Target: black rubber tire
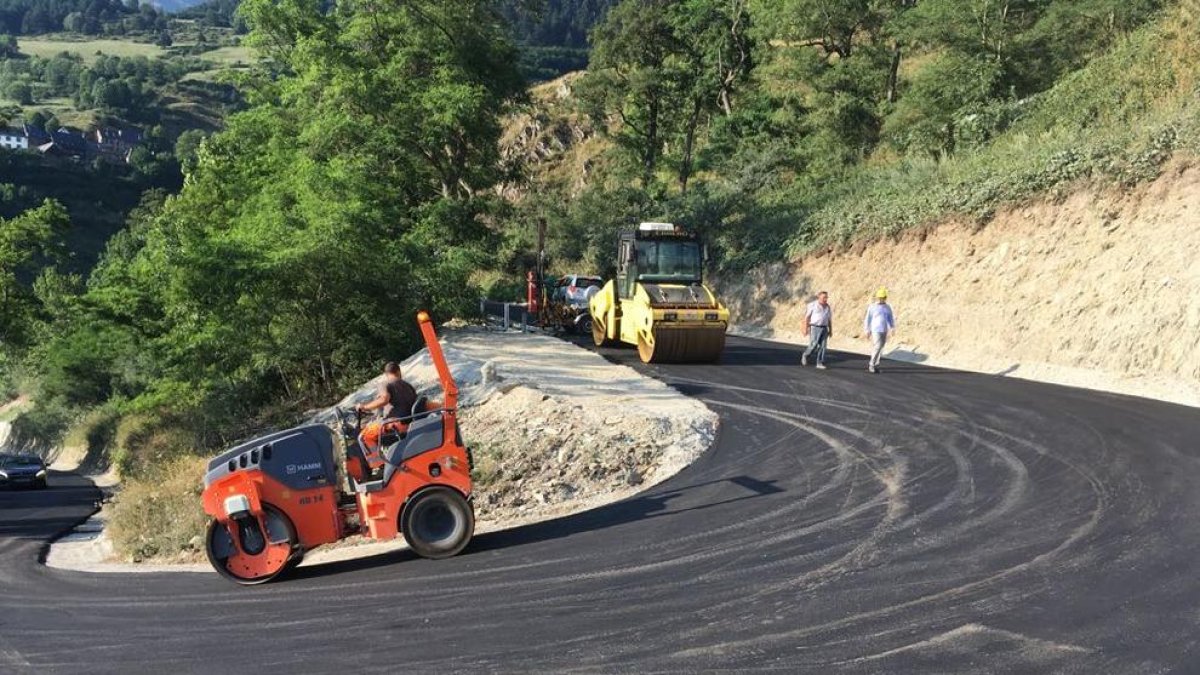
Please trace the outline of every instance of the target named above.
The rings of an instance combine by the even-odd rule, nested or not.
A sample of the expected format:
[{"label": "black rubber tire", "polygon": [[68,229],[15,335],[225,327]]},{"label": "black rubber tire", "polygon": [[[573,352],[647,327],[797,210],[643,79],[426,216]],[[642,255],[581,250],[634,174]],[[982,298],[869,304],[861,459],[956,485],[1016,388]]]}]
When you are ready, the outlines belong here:
[{"label": "black rubber tire", "polygon": [[422,557],[433,559],[441,559],[454,556],[464,549],[473,535],[475,521],[472,507],[460,493],[451,488],[438,486],[421,491],[407,503],[401,515],[400,528],[408,545],[414,552]]},{"label": "black rubber tire", "polygon": [[581,320],[574,326],[575,332],[584,335],[590,334],[593,330],[594,323],[590,315],[581,318]]},{"label": "black rubber tire", "polygon": [[229,571],[223,560],[218,559],[213,549],[214,537],[220,532],[224,532],[224,528],[216,519],[210,518],[207,526],[205,540],[205,548],[206,556],[212,566],[222,577],[239,585],[248,586],[263,584],[273,580],[295,567],[303,556],[303,552],[300,548],[295,528],[290,519],[282,511],[271,505],[263,503],[264,511],[280,518],[288,531],[289,542],[292,546],[292,553],[288,560],[273,574],[250,579],[238,576]]}]

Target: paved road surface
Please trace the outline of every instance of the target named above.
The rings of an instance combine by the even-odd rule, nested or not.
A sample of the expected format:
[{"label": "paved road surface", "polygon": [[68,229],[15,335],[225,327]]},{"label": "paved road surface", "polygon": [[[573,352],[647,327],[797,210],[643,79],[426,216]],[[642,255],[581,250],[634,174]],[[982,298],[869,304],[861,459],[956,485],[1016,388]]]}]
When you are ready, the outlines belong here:
[{"label": "paved road surface", "polygon": [[[661,366],[647,370],[702,399],[723,417],[716,447],[677,477],[629,501],[561,520],[479,537],[463,556],[435,563],[400,554],[300,570],[300,577],[258,588],[237,588],[212,575],[91,575],[47,569],[36,561],[43,540],[89,512],[93,491],[73,480],[43,494],[0,494],[0,672],[61,672],[426,672],[447,670],[684,672],[754,667],[792,672],[1200,672],[1200,411],[1106,394],[898,364],[871,378],[858,357],[845,357],[826,372],[798,369],[796,348],[731,338],[723,365]],[[610,357],[633,364],[633,351],[613,350]]]}]

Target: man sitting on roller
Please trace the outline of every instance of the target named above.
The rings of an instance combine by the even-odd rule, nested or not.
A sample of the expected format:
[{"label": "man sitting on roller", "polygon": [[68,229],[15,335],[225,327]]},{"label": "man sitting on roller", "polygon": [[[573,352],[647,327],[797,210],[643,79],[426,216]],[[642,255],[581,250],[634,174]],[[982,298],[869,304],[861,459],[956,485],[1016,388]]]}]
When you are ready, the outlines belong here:
[{"label": "man sitting on roller", "polygon": [[418,398],[415,389],[401,377],[401,370],[397,362],[388,362],[384,368],[384,376],[379,385],[376,397],[368,403],[355,405],[357,410],[364,411],[382,410],[382,419],[411,416],[413,407]]}]

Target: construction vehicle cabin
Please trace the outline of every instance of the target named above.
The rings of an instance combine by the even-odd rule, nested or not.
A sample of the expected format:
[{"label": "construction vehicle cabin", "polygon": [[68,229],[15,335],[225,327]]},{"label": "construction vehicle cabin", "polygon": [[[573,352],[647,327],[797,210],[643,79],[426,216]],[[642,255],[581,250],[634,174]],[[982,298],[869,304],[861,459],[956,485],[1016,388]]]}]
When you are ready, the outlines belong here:
[{"label": "construction vehicle cabin", "polygon": [[597,346],[621,342],[637,346],[642,362],[710,362],[718,360],[724,348],[729,312],[703,283],[702,274],[705,261],[705,249],[697,234],[669,223],[645,222],[634,231],[621,232],[618,238],[616,279],[609,281],[590,301],[593,339]]}]

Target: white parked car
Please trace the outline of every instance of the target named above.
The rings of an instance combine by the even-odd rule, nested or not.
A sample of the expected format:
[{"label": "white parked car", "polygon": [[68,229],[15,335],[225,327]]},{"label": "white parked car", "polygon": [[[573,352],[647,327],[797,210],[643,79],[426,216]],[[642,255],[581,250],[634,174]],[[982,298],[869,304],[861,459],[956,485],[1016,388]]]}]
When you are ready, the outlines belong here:
[{"label": "white parked car", "polygon": [[554,293],[554,299],[564,302],[572,306],[586,308],[591,297],[600,290],[604,283],[602,278],[596,276],[569,274],[560,278],[556,283]]}]

